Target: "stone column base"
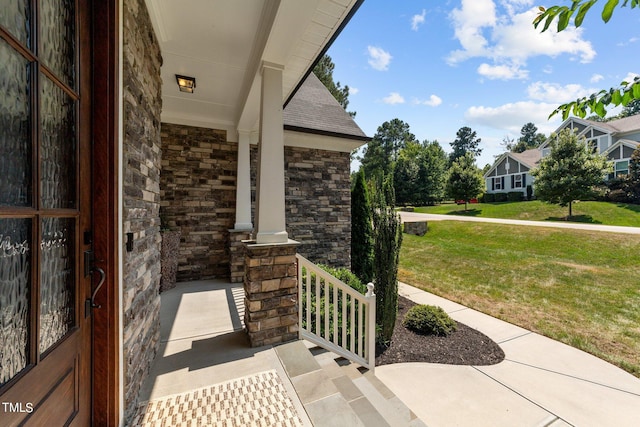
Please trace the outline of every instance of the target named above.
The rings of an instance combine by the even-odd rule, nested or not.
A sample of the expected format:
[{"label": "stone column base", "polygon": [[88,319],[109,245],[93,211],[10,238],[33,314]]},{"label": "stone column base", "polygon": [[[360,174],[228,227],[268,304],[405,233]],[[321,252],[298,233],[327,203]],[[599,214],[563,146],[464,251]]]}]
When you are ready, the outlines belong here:
[{"label": "stone column base", "polygon": [[241,283],[244,281],[245,269],[245,244],[242,242],[250,239],[252,231],[250,230],[246,230],[230,229],[229,231],[230,275],[230,283]]},{"label": "stone column base", "polygon": [[296,249],[299,243],[289,239],[289,243],[273,244],[257,244],[253,241],[245,241],[245,276],[244,280],[245,300],[245,325],[252,347],[274,344],[290,341],[298,338],[298,311],[297,300],[298,296],[296,254]]}]

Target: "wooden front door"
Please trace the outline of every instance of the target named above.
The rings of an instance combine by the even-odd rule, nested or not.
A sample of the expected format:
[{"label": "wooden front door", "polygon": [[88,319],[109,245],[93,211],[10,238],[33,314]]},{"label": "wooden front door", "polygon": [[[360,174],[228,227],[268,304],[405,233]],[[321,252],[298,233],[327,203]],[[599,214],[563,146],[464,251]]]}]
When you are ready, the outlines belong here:
[{"label": "wooden front door", "polygon": [[88,425],[91,421],[91,310],[85,303],[98,280],[93,281],[89,263],[92,240],[91,221],[91,78],[90,59],[87,51],[90,26],[85,0],[12,0],[3,2],[0,11],[0,425]]}]

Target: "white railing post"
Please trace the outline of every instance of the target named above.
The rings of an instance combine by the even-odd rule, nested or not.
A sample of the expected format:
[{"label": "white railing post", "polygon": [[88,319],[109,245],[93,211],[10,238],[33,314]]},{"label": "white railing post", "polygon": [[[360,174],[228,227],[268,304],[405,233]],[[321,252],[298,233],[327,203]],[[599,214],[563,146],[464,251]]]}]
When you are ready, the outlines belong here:
[{"label": "white railing post", "polygon": [[376,330],[376,296],[374,292],[374,284],[370,282],[367,285],[367,292],[365,296],[368,300],[367,315],[366,340],[367,338],[367,356],[366,358],[369,364],[369,369],[373,372],[375,368],[375,352]]}]

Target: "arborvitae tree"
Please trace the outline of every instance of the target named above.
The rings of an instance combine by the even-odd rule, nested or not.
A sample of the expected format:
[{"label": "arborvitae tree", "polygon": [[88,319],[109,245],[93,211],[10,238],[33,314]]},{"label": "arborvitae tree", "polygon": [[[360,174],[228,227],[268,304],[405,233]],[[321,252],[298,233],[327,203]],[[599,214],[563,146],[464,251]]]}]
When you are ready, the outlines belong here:
[{"label": "arborvitae tree", "polygon": [[558,204],[563,207],[569,206],[569,219],[572,215],[572,203],[576,200],[584,200],[597,196],[597,186],[603,183],[604,177],[611,168],[605,157],[596,153],[571,130],[567,129],[561,131],[555,139],[551,141],[551,149],[550,154],[542,159],[538,167],[532,170],[531,174],[535,177],[534,186],[534,191],[537,198],[549,203]]},{"label": "arborvitae tree", "polygon": [[363,283],[367,283],[373,280],[373,240],[372,219],[371,215],[372,211],[367,188],[365,181],[364,172],[361,170],[355,174],[355,182],[351,194],[351,270]]},{"label": "arborvitae tree", "polygon": [[379,339],[384,343],[390,342],[392,336],[397,314],[398,290],[397,276],[400,250],[402,241],[402,230],[399,216],[395,210],[395,198],[391,176],[382,183],[378,183],[374,196],[373,210],[374,242],[374,268],[376,303],[376,318],[380,333]]}]

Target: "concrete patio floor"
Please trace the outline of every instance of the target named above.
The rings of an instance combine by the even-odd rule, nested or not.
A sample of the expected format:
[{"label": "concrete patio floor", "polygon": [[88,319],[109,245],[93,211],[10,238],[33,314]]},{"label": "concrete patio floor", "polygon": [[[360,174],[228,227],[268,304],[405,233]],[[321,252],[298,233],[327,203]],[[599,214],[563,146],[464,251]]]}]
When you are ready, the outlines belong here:
[{"label": "concrete patio floor", "polygon": [[[301,342],[272,347],[250,348],[243,327],[243,285],[216,280],[183,283],[162,294],[161,319],[161,345],[153,367],[140,393],[140,401],[152,401],[243,378],[268,374],[276,377],[282,399],[289,399],[296,416],[294,423],[281,425],[337,425],[427,425],[431,427],[470,426],[510,427],[515,426],[640,426],[640,380],[612,365],[581,351],[404,284],[400,284],[400,294],[417,302],[441,306],[455,319],[486,334],[503,348],[507,359],[494,366],[463,366],[420,363],[395,364],[376,367],[375,376],[360,377],[355,366],[339,367],[329,355],[312,356]],[[368,401],[383,403],[383,396],[400,407],[408,407],[408,421],[386,423],[380,416],[372,417],[372,408],[362,397],[375,383],[380,392]],[[353,384],[343,384],[348,376],[355,380]]]},{"label": "concrete patio floor", "polygon": [[455,319],[486,334],[501,346],[506,356],[504,362],[491,366],[462,366],[420,363],[388,365],[376,367],[376,376],[384,383],[419,417],[431,427],[474,426],[508,427],[513,426],[626,426],[640,426],[640,379],[596,357],[566,345],[494,318],[405,284],[400,284],[399,293],[415,302],[440,306]]},{"label": "concrete patio floor", "polygon": [[161,329],[160,335],[161,345],[153,366],[140,393],[140,402],[151,401],[240,378],[259,375],[264,372],[275,371],[290,398],[303,425],[312,425],[273,347],[251,348],[243,328],[244,304],[244,291],[241,283],[232,284],[224,280],[205,280],[181,283],[174,288],[163,293],[160,313]]}]

